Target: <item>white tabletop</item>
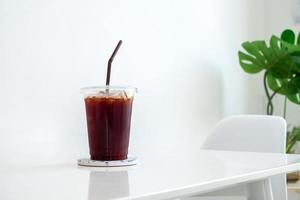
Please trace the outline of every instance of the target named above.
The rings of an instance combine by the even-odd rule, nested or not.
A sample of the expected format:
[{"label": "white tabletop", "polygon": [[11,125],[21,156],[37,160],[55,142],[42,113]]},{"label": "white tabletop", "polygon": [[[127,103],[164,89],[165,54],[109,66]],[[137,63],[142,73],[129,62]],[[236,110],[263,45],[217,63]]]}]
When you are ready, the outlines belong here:
[{"label": "white tabletop", "polygon": [[47,165],[17,166],[0,166],[0,185],[1,199],[14,200],[18,199],[27,200],[53,200],[64,200],[68,199],[77,200],[102,200],[118,198],[121,199],[160,199],[171,198],[185,195],[205,192],[209,190],[216,190],[219,188],[233,184],[255,180],[278,174],[299,170],[300,168],[300,155],[293,155],[241,152],[219,151],[200,150],[196,152],[182,152],[178,154],[144,155],[139,157],[139,164],[133,167],[123,168],[90,168],[78,167],[75,161],[71,163]]}]

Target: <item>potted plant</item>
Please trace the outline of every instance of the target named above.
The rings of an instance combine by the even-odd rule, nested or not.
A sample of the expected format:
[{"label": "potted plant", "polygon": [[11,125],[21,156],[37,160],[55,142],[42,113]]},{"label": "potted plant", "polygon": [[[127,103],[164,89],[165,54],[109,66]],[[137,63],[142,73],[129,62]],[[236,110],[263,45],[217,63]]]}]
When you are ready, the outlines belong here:
[{"label": "potted plant", "polygon": [[[251,42],[247,41],[241,44],[245,51],[239,51],[238,53],[240,65],[245,72],[251,74],[256,74],[262,72],[264,73],[263,80],[264,90],[267,98],[266,113],[268,115],[273,115],[274,111],[273,99],[277,95],[284,95],[284,104],[283,117],[286,118],[286,110],[287,100],[293,103],[300,105],[300,32],[296,38],[296,34],[291,30],[287,29],[282,32],[280,38],[274,35],[270,37],[269,46],[266,41],[260,40]],[[293,127],[287,132],[286,147],[286,153],[294,153],[294,148],[297,141],[300,141],[300,126],[289,127]],[[292,174],[287,177],[292,177]]]}]

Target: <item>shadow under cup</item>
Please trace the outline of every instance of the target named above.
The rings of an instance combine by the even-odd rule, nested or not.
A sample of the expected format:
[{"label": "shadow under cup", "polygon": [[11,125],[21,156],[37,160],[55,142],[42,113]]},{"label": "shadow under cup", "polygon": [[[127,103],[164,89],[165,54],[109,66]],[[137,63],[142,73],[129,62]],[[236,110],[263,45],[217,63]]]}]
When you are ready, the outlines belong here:
[{"label": "shadow under cup", "polygon": [[133,87],[102,86],[104,87],[92,87],[84,88],[81,90],[84,95],[87,122],[90,156],[92,160],[110,161],[115,160],[123,160],[127,159],[130,131],[132,107],[134,96],[137,90]]}]

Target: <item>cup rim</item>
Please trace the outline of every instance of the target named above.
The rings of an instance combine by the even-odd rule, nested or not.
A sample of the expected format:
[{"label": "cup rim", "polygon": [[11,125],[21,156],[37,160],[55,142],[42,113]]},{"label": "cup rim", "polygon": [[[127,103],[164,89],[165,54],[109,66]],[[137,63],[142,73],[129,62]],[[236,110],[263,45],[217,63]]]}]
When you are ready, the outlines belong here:
[{"label": "cup rim", "polygon": [[106,86],[102,85],[104,86],[92,86],[84,87],[80,89],[81,93],[86,94],[94,93],[105,90],[112,90],[123,91],[130,90],[134,92],[134,93],[138,93],[136,92],[138,91],[136,87],[130,86],[123,86],[115,85],[117,86],[111,85],[104,85]]}]

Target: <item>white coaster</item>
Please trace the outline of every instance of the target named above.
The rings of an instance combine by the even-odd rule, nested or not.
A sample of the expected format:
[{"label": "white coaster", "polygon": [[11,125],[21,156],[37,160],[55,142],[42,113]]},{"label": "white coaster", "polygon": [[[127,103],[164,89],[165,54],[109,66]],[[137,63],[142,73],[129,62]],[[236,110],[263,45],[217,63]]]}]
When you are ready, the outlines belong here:
[{"label": "white coaster", "polygon": [[116,167],[127,166],[136,165],[137,163],[137,158],[135,157],[130,157],[130,156],[125,160],[121,160],[107,161],[103,161],[93,160],[86,158],[80,159],[78,160],[78,164],[79,166],[96,167]]}]

